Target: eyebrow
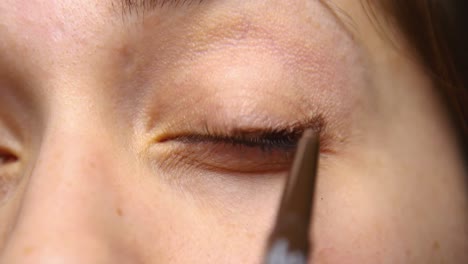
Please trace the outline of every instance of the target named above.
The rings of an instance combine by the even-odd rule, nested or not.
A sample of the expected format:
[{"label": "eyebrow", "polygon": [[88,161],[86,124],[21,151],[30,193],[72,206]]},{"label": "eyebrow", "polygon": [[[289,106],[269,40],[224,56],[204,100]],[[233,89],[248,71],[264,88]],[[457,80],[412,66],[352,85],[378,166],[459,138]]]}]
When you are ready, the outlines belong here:
[{"label": "eyebrow", "polygon": [[123,14],[139,13],[143,13],[146,11],[150,11],[154,9],[166,7],[178,7],[196,5],[200,4],[205,0],[118,0],[120,3],[120,8]]},{"label": "eyebrow", "polygon": [[[172,7],[177,8],[177,7],[198,5],[202,4],[206,0],[116,0],[120,2],[120,8],[123,15],[129,14],[136,13],[136,14],[143,13],[156,9],[166,7]],[[346,12],[342,9],[337,6],[332,0],[316,0],[319,2],[330,12],[341,25],[345,27],[349,26],[355,30],[356,26],[351,16]]]},{"label": "eyebrow", "polygon": [[[165,7],[176,8],[187,7],[199,5],[207,0],[113,0],[119,2],[120,2],[120,10],[122,17],[133,14],[139,15],[143,15],[147,12],[150,12],[156,9],[160,9]],[[356,23],[351,15],[337,5],[334,0],[308,0],[311,1],[317,1],[333,16],[335,20],[353,40],[358,32]],[[115,2],[111,2],[114,9],[115,9]]]}]

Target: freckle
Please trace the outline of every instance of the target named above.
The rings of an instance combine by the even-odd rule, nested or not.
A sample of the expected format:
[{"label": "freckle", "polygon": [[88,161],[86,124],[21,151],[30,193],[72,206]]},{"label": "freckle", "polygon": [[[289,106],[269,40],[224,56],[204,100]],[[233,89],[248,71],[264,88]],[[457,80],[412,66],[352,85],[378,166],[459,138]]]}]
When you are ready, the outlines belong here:
[{"label": "freckle", "polygon": [[438,241],[434,241],[433,246],[432,247],[434,251],[438,251],[440,248],[440,243]]},{"label": "freckle", "polygon": [[407,257],[410,257],[412,255],[412,251],[410,249],[406,249],[405,253]]},{"label": "freckle", "polygon": [[250,232],[246,234],[248,239],[252,240],[253,239],[257,236],[253,233],[250,233]]},{"label": "freckle", "polygon": [[31,246],[27,246],[29,247],[25,247],[23,250],[24,254],[27,255],[31,254],[33,251],[33,247]]},{"label": "freckle", "polygon": [[117,215],[119,216],[123,216],[123,212],[121,208],[117,208],[116,211]]}]

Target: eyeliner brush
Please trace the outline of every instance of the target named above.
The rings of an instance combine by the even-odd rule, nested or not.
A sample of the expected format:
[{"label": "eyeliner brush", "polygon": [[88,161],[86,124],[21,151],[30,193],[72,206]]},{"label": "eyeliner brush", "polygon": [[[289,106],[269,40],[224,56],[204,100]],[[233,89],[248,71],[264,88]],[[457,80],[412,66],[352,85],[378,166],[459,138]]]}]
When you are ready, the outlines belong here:
[{"label": "eyeliner brush", "polygon": [[268,241],[266,255],[264,261],[265,264],[306,264],[312,243],[309,242],[309,234],[311,215],[313,208],[314,195],[316,179],[319,151],[319,138],[318,133],[309,128],[303,134],[299,141],[292,167],[284,189],[275,225]]}]

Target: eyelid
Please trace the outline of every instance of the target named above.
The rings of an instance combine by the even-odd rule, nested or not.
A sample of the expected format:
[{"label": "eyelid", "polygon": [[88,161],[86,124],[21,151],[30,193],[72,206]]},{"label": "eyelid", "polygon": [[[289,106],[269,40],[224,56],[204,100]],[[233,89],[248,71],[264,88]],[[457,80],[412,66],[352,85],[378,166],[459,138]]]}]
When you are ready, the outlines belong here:
[{"label": "eyelid", "polygon": [[186,143],[202,143],[200,142],[211,143],[226,144],[234,147],[239,146],[251,148],[259,148],[266,151],[267,150],[277,149],[288,150],[295,149],[298,139],[294,133],[292,134],[271,132],[265,131],[264,133],[251,135],[249,134],[227,135],[212,135],[208,134],[204,135],[189,135],[176,138],[174,139]]},{"label": "eyelid", "polygon": [[288,170],[290,166],[294,152],[293,150],[283,150],[277,149],[263,150],[258,147],[235,146],[220,142],[179,142],[172,143],[165,159],[168,163],[163,167],[170,168],[181,168],[200,169],[229,174],[258,174],[278,172],[283,172]]},{"label": "eyelid", "polygon": [[180,124],[171,125],[167,131],[175,130],[177,133],[165,133],[154,139],[156,143],[174,140],[203,138],[230,139],[242,139],[266,137],[294,137],[297,141],[304,130],[310,129],[321,135],[326,129],[326,125],[325,118],[321,115],[317,115],[307,119],[295,121],[291,123],[278,123],[259,124],[256,126],[238,126],[232,124],[221,126],[214,125],[207,122],[196,127],[189,126],[184,128],[180,128]]},{"label": "eyelid", "polygon": [[284,172],[288,170],[291,164],[297,144],[302,132],[291,129],[273,130],[266,127],[264,130],[246,131],[236,130],[235,134],[221,133],[221,132],[214,134],[210,130],[203,134],[185,134],[169,137],[161,141],[161,143],[168,142],[169,150],[169,167],[179,167],[182,165],[188,165],[195,168],[226,173],[254,173],[258,174],[278,172]]},{"label": "eyelid", "polygon": [[320,153],[334,153],[336,152],[332,147],[334,136],[328,131],[325,119],[320,115],[308,119],[291,123],[281,123],[274,125],[254,126],[246,127],[226,126],[224,128],[210,124],[200,125],[196,127],[189,126],[185,127],[175,124],[163,130],[164,132],[153,138],[151,145],[173,141],[189,143],[205,142],[220,143],[229,143],[233,145],[241,145],[269,149],[267,148],[286,149],[295,149],[297,143],[301,135],[306,129],[310,129],[320,135]]},{"label": "eyelid", "polygon": [[267,122],[260,118],[253,120],[262,120],[263,124],[261,123],[245,126],[237,124],[218,123],[191,119],[186,122],[177,122],[166,124],[165,128],[158,128],[159,132],[149,143],[154,154],[162,154],[162,156],[155,156],[155,160],[158,160],[158,167],[168,171],[188,169],[191,176],[195,170],[204,173],[209,171],[227,175],[241,174],[245,175],[249,174],[262,175],[274,173],[282,173],[288,171],[291,166],[297,143],[304,130],[311,129],[320,135],[321,145],[321,154],[333,153],[328,147],[333,135],[327,129],[325,120],[320,114],[311,118],[300,121],[290,122]]}]

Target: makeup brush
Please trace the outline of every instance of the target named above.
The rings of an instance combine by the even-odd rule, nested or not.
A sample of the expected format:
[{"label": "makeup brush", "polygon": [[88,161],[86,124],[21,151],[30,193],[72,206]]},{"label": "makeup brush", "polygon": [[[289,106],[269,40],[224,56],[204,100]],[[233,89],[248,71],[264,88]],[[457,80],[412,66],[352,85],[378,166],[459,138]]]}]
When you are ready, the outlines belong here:
[{"label": "makeup brush", "polygon": [[284,189],[275,225],[273,230],[268,240],[267,249],[264,261],[265,264],[306,264],[312,244],[309,240],[309,234],[311,215],[313,208],[314,195],[316,179],[319,151],[319,138],[318,133],[309,128],[303,134],[299,141],[292,167]]}]

